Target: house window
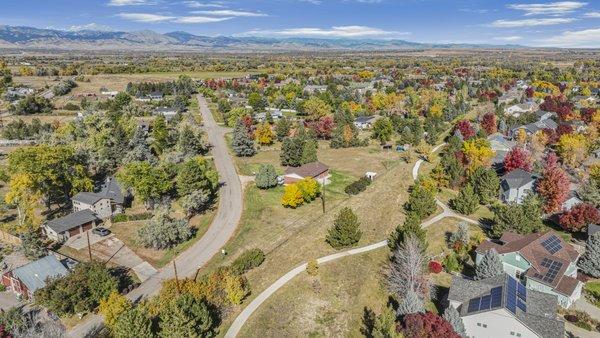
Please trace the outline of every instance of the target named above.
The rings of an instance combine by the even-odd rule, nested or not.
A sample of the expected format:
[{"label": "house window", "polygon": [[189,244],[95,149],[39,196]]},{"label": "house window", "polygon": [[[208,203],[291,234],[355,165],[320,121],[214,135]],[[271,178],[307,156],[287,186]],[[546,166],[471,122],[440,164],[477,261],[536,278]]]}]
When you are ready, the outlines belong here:
[{"label": "house window", "polygon": [[514,331],[510,331],[510,335],[513,336],[515,335],[515,332]]},{"label": "house window", "polygon": [[487,324],[483,324],[481,325],[485,328],[487,328]]},{"label": "house window", "polygon": [[484,327],[482,328],[487,328],[487,324],[477,323],[477,326]]},{"label": "house window", "polygon": [[516,334],[517,337],[521,337],[521,334],[519,333]]}]

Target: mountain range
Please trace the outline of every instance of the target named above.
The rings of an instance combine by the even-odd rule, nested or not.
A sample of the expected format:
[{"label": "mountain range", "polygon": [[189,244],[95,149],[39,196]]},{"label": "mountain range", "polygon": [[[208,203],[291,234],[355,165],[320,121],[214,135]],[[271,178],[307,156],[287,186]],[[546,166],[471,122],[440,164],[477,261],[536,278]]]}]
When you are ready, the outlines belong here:
[{"label": "mountain range", "polygon": [[0,48],[23,49],[83,50],[176,51],[249,51],[253,52],[268,51],[307,51],[330,50],[389,50],[412,49],[449,48],[522,48],[522,46],[514,45],[441,44],[420,43],[401,40],[325,38],[279,38],[218,36],[214,37],[194,35],[186,32],[179,31],[162,34],[149,30],[133,32],[85,30],[74,31],[53,29],[43,29],[31,27],[0,25]]}]

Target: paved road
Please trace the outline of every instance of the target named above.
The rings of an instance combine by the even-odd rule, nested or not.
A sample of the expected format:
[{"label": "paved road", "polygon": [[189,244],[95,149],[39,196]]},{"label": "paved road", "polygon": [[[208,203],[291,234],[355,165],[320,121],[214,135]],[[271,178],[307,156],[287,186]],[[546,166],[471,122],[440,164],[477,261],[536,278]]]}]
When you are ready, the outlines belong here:
[{"label": "paved road", "polygon": [[[227,145],[224,138],[225,129],[217,125],[209,109],[205,99],[201,95],[197,96],[204,124],[204,128],[207,133],[209,142],[212,146],[212,153],[216,167],[219,173],[222,186],[219,193],[218,211],[211,225],[203,237],[187,250],[179,255],[175,260],[179,278],[193,277],[198,268],[207,263],[225,245],[236,229],[243,209],[242,192],[241,184],[232,159],[229,154]],[[174,271],[170,263],[126,296],[134,301],[157,294],[160,289],[162,281],[174,278]],[[93,328],[101,324],[103,319],[99,316],[94,316],[89,320],[75,327],[68,334],[72,337],[82,337]]]}]

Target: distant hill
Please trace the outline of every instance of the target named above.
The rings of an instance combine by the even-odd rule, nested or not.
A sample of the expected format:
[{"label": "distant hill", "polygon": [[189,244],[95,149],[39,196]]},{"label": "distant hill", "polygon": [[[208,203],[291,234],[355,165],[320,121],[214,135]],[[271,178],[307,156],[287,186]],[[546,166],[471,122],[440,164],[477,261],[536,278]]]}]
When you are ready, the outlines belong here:
[{"label": "distant hill", "polygon": [[397,40],[325,38],[278,38],[217,36],[217,37],[200,36],[180,31],[163,34],[148,30],[133,32],[120,32],[87,30],[73,31],[50,29],[42,29],[30,27],[0,25],[0,48],[35,49],[86,50],[136,50],[159,51],[255,51],[289,51],[300,50],[304,51],[329,50],[387,50],[441,48],[523,48],[517,45],[483,45],[461,44],[428,44]]}]

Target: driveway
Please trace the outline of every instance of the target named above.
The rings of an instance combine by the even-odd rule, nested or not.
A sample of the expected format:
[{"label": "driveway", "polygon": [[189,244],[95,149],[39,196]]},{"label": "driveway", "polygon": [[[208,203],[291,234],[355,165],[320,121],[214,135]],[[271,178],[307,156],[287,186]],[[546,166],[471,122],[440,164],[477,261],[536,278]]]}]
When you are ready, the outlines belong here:
[{"label": "driveway", "polygon": [[4,292],[0,292],[0,310],[5,311],[9,310],[11,308],[21,305],[21,304],[18,300],[17,302],[16,296],[13,292],[7,291]]},{"label": "driveway", "polygon": [[98,258],[105,262],[110,260],[112,263],[131,268],[136,274],[142,283],[147,280],[158,271],[148,263],[142,259],[133,251],[129,248],[119,239],[113,236],[107,236],[102,240],[97,242],[91,246],[91,250],[94,257]]},{"label": "driveway", "polygon": [[[76,250],[86,249],[88,245],[86,233],[84,233],[79,235],[71,237],[63,244]],[[110,235],[104,237],[97,235],[90,231],[89,231],[89,237],[90,245],[93,245],[103,240],[115,236],[111,233]]]},{"label": "driveway", "polygon": [[[209,142],[212,146],[212,155],[219,175],[221,186],[219,193],[218,210],[216,215],[207,231],[202,238],[175,259],[179,278],[193,277],[198,269],[208,262],[212,257],[220,251],[234,233],[240,219],[243,205],[241,184],[233,160],[230,155],[224,136],[226,129],[217,125],[204,97],[198,94],[197,99]],[[171,264],[168,264],[127,295],[129,299],[136,301],[158,293],[163,281],[174,278],[174,272]],[[89,320],[71,329],[68,334],[71,337],[83,337],[92,329],[102,324],[102,317],[93,314]]]}]

